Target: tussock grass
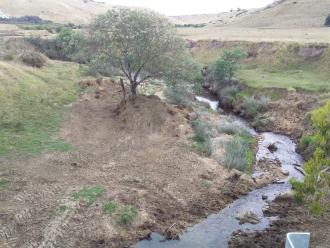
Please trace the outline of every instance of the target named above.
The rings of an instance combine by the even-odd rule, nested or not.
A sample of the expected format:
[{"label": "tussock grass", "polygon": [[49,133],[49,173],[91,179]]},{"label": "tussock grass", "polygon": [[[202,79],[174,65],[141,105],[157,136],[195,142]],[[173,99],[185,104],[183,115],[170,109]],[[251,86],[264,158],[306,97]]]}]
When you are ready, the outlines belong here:
[{"label": "tussock grass", "polygon": [[71,103],[77,98],[79,91],[77,83],[80,77],[78,66],[71,63],[49,62],[48,65],[42,68],[33,68],[12,62],[0,62],[0,141],[0,156],[6,155],[10,153],[38,154],[45,150],[54,150],[67,151],[72,148],[69,144],[55,137],[57,130],[62,118],[62,115],[65,110],[65,105]]},{"label": "tussock grass", "polygon": [[138,214],[138,213],[137,209],[133,206],[127,205],[129,206],[124,206],[124,207],[120,209],[116,217],[116,220],[117,224],[122,225],[128,225],[132,223]]},{"label": "tussock grass", "polygon": [[118,207],[117,204],[111,201],[108,202],[103,205],[103,210],[106,214],[111,215],[115,212]]},{"label": "tussock grass", "polygon": [[85,202],[88,207],[92,205],[96,200],[98,198],[104,194],[105,190],[102,186],[93,186],[95,187],[90,187],[84,188],[81,190],[77,192],[74,192],[72,195],[75,200],[81,199]]},{"label": "tussock grass", "polygon": [[113,216],[114,219],[118,225],[127,226],[131,224],[137,216],[138,214],[138,209],[131,205],[121,205],[116,203],[112,201],[107,201],[103,206],[103,212],[107,214],[108,215]]},{"label": "tussock grass", "polygon": [[237,169],[244,172],[251,174],[255,155],[253,146],[255,142],[255,138],[249,135],[243,135],[235,134],[231,140],[225,143],[225,158],[224,162],[226,167],[229,169]]},{"label": "tussock grass", "polygon": [[192,147],[199,153],[203,155],[210,156],[211,156],[212,152],[211,135],[211,131],[210,133],[211,128],[209,124],[206,122],[202,120],[199,119],[192,122],[192,126],[194,130],[195,133],[194,140]]}]

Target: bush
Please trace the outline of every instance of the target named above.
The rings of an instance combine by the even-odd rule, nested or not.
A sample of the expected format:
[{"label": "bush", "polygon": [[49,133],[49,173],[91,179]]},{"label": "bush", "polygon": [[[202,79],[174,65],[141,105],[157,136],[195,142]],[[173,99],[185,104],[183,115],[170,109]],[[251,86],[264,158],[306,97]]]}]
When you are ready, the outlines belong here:
[{"label": "bush", "polygon": [[84,49],[85,40],[82,34],[69,28],[61,28],[58,34],[55,38],[51,39],[43,39],[39,37],[26,38],[27,41],[32,45],[40,52],[44,54],[51,59],[55,59],[69,61],[73,61],[81,63],[87,61],[87,58],[83,56],[81,51]]},{"label": "bush", "polygon": [[240,60],[241,60],[246,57],[246,56],[245,52],[241,49],[236,49],[234,50],[225,50],[222,55],[213,65],[212,73],[214,78],[218,81],[220,81],[226,78],[228,78],[230,82],[236,72],[240,67],[240,63],[239,65]]},{"label": "bush", "polygon": [[[330,138],[330,100],[324,106],[316,110],[312,114],[312,120],[313,126],[316,132],[312,137],[304,137],[301,142],[303,146],[317,146],[311,158],[307,162],[304,167],[306,174],[303,182],[292,180],[291,181],[295,194],[303,200],[308,200],[310,209],[314,214],[319,215],[330,202],[326,202],[330,194]],[[322,204],[324,200],[326,204]]]},{"label": "bush", "polygon": [[325,26],[330,27],[330,14],[329,14],[326,19],[325,22]]},{"label": "bush", "polygon": [[200,154],[206,156],[211,156],[212,154],[212,146],[210,138],[207,138],[206,141],[201,141],[197,139],[195,139],[192,147]]},{"label": "bush", "polygon": [[15,56],[13,54],[9,53],[7,55],[6,53],[3,57],[2,56],[3,60],[7,61],[11,61],[14,60]]},{"label": "bush", "polygon": [[224,133],[230,135],[234,135],[240,132],[240,128],[238,126],[231,124],[225,124],[225,125],[217,127],[218,132],[220,133]]},{"label": "bush", "polygon": [[182,106],[187,106],[185,107],[191,106],[192,102],[190,98],[186,94],[186,90],[185,92],[182,88],[173,86],[168,86],[166,89],[166,90],[165,94],[169,103]]},{"label": "bush", "polygon": [[259,113],[254,117],[252,124],[251,123],[252,127],[253,127],[258,130],[262,129],[264,127],[269,123],[270,123],[270,119],[269,119],[263,115]]},{"label": "bush", "polygon": [[194,139],[193,148],[203,155],[210,156],[212,153],[211,134],[210,129],[211,129],[210,125],[206,122],[199,119],[194,121],[193,120],[192,124],[195,134]]},{"label": "bush", "polygon": [[39,68],[43,67],[46,63],[46,61],[45,57],[41,54],[37,52],[31,51],[33,52],[26,52],[20,55],[19,58],[23,63],[30,66]]},{"label": "bush", "polygon": [[83,74],[92,76],[97,77],[101,75],[103,76],[110,77],[114,75],[114,74],[118,74],[118,71],[108,62],[106,58],[101,59],[103,55],[99,54],[94,56],[83,65],[79,66]]},{"label": "bush", "polygon": [[238,111],[245,117],[251,119],[255,119],[259,114],[267,111],[269,100],[270,102],[269,98],[265,97],[261,97],[258,99],[254,96],[245,96],[243,99],[243,100],[239,106],[237,106]]},{"label": "bush", "polygon": [[303,136],[300,140],[298,147],[298,149],[303,156],[308,159],[313,155],[319,145],[319,141],[316,136],[312,136]]},{"label": "bush", "polygon": [[236,100],[236,98],[240,90],[238,85],[234,85],[232,86],[228,86],[221,89],[218,93],[219,100],[222,107],[227,108],[233,108]]},{"label": "bush", "polygon": [[123,225],[128,225],[132,223],[136,217],[138,213],[137,209],[135,207],[131,206],[126,206],[121,209],[120,210],[117,216],[116,215],[116,220],[118,224]]},{"label": "bush", "polygon": [[206,122],[199,119],[194,121],[193,120],[192,124],[195,134],[195,139],[203,142],[208,140],[210,137],[211,136],[210,131],[211,128],[210,125]]},{"label": "bush", "polygon": [[252,147],[252,145],[254,142],[254,138],[251,136],[247,136],[235,135],[232,140],[228,141],[225,145],[225,158],[224,162],[226,167],[230,169],[237,169],[244,172],[251,172],[254,159],[254,151]]}]

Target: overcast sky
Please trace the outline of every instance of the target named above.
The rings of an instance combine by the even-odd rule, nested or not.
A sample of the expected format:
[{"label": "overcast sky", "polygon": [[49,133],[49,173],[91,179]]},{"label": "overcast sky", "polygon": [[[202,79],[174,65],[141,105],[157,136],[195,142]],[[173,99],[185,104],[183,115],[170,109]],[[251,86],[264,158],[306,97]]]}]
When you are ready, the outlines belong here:
[{"label": "overcast sky", "polygon": [[241,8],[247,9],[248,8],[252,8],[263,7],[275,1],[273,0],[161,0],[163,1],[157,0],[103,0],[111,4],[116,5],[121,5],[132,6],[145,7],[153,9],[157,11],[166,15],[182,15],[195,14],[216,13],[229,11],[230,9]]}]

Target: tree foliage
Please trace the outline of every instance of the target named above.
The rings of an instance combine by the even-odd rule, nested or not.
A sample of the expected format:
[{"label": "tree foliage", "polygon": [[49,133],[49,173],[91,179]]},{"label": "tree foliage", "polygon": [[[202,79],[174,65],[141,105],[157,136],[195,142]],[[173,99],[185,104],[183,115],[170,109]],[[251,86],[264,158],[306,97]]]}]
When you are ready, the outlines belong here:
[{"label": "tree foliage", "polygon": [[27,41],[35,47],[39,51],[44,54],[48,57],[52,59],[66,60],[80,62],[84,62],[81,58],[80,53],[85,45],[85,38],[80,32],[72,30],[71,28],[62,28],[59,32],[54,38],[50,39],[44,39],[37,37],[27,38]]},{"label": "tree foliage", "polygon": [[239,65],[240,60],[244,59],[246,56],[245,52],[241,49],[236,49],[234,50],[225,50],[220,58],[214,63],[213,68],[213,75],[214,79],[220,81],[226,78],[228,78],[230,82],[236,72],[240,67],[240,63]]},{"label": "tree foliage", "polygon": [[322,200],[329,196],[330,182],[330,100],[326,105],[317,110],[312,113],[312,117],[313,127],[315,128],[316,132],[312,139],[317,140],[318,146],[313,155],[307,162],[304,167],[306,174],[303,182],[292,181],[292,184],[295,191],[295,195],[297,199],[302,200],[307,199],[310,203],[311,211],[319,215],[323,207],[330,207],[322,205]]},{"label": "tree foliage", "polygon": [[181,73],[177,70],[181,60],[184,60],[185,50],[183,40],[177,37],[173,26],[166,17],[162,16],[155,12],[147,10],[123,8],[115,8],[102,15],[98,16],[91,25],[90,33],[91,45],[94,49],[94,54],[104,59],[122,72],[129,81],[132,95],[136,95],[136,88],[142,83],[147,81],[152,78],[173,77],[173,75]]},{"label": "tree foliage", "polygon": [[325,26],[330,27],[330,14],[329,14],[326,19],[325,22]]}]

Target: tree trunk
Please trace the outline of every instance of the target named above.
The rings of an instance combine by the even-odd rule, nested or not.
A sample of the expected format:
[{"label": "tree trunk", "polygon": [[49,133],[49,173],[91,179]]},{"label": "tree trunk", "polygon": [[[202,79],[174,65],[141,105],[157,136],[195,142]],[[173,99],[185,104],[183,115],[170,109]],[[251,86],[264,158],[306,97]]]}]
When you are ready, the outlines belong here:
[{"label": "tree trunk", "polygon": [[131,82],[131,94],[134,98],[137,94],[137,90],[136,92],[137,86],[138,86],[136,82]]}]

